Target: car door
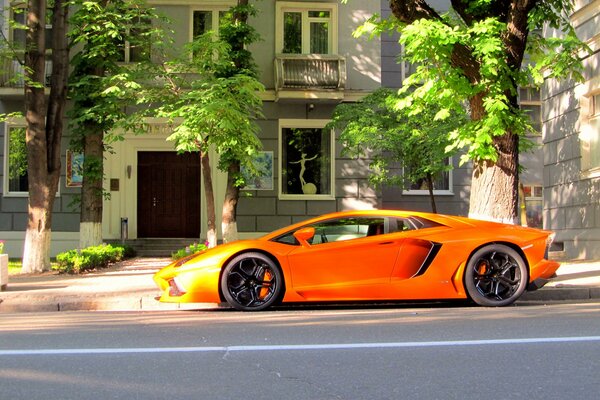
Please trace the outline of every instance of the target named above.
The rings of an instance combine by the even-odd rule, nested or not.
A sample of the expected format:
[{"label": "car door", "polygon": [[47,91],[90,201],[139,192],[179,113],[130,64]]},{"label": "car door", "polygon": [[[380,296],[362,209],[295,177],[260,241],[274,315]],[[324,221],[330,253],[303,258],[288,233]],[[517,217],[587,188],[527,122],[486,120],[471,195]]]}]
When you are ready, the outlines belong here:
[{"label": "car door", "polygon": [[307,300],[347,300],[376,299],[383,284],[388,286],[401,243],[399,235],[389,232],[388,218],[378,217],[345,217],[314,224],[315,234],[309,246],[299,246],[288,255],[288,260],[292,274],[293,289]]}]

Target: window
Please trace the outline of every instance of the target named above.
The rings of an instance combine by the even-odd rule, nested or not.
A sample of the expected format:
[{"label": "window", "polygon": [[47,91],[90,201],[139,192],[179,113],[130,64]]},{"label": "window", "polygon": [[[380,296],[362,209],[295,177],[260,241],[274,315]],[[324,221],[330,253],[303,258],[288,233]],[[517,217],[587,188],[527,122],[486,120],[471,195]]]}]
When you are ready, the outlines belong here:
[{"label": "window", "polygon": [[[444,171],[437,174],[433,177],[433,188],[434,194],[453,194],[452,189],[452,170]],[[426,179],[422,178],[415,182],[406,182],[405,184],[403,194],[408,195],[429,195],[429,187]],[[452,165],[452,159],[451,157],[446,160],[446,165]]]},{"label": "window", "polygon": [[590,133],[588,140],[589,152],[589,163],[588,165],[589,169],[595,169],[600,168],[600,94],[597,94],[591,97],[591,110],[589,123]]},{"label": "window", "polygon": [[191,28],[192,36],[192,40],[197,37],[210,31],[218,32],[221,19],[223,18],[227,10],[224,8],[220,9],[204,10],[193,10],[192,15],[192,30]]},{"label": "window", "polygon": [[151,21],[149,18],[137,17],[129,30],[129,36],[130,40],[121,42],[121,46],[123,49],[119,61],[127,63],[134,62],[150,61],[151,51],[150,39],[148,36],[151,31]]},{"label": "window", "polygon": [[[440,224],[418,217],[401,218],[397,217],[367,216],[359,216],[355,217],[348,217],[329,220],[312,225],[306,225],[301,228],[311,226],[315,228],[315,236],[308,242],[313,245],[332,242],[336,242],[356,239],[393,233],[410,231],[420,229],[425,229],[440,226]],[[295,230],[286,233],[274,239],[276,242],[293,245],[299,245],[294,236]]]},{"label": "window", "polygon": [[531,120],[531,124],[535,131],[535,134],[541,134],[542,130],[541,100],[540,93],[540,89],[534,88],[525,87],[523,88],[519,88],[519,98],[520,108],[525,111]]},{"label": "window", "polygon": [[523,185],[523,194],[526,214],[527,226],[541,229],[543,226],[543,190],[542,186],[530,185]]},{"label": "window", "polygon": [[135,62],[150,61],[151,48],[150,44],[151,40],[149,36],[152,29],[152,22],[149,18],[141,17],[137,17],[130,28],[128,37],[130,40],[121,42],[121,47],[123,48],[120,61],[128,63]]},{"label": "window", "polygon": [[337,54],[337,45],[335,36],[337,31],[337,3],[312,3],[276,2],[277,16],[276,25],[276,53],[297,54]]},{"label": "window", "polygon": [[581,128],[579,135],[581,154],[581,171],[583,179],[600,177],[600,80],[600,76],[587,81],[582,91],[588,91],[582,93],[580,98],[581,108],[580,116]]},{"label": "window", "polygon": [[281,120],[280,125],[280,170],[281,176],[279,180],[280,192],[280,199],[334,199],[333,187],[334,173],[333,162],[334,158],[333,145],[333,131],[322,128],[328,122],[323,120]]},{"label": "window", "polygon": [[28,195],[27,156],[25,138],[25,126],[7,125],[5,131],[5,154],[9,155],[5,159],[5,169],[8,173],[5,176],[5,188],[4,193],[14,195]]},{"label": "window", "polygon": [[[10,33],[11,41],[16,50],[25,50],[26,34],[26,26],[27,10],[22,3],[22,5],[13,7],[11,11],[12,19],[14,22],[14,27],[12,23]],[[46,26],[45,43],[47,51],[52,49],[52,23],[51,25],[52,12],[49,8],[46,13]]]}]

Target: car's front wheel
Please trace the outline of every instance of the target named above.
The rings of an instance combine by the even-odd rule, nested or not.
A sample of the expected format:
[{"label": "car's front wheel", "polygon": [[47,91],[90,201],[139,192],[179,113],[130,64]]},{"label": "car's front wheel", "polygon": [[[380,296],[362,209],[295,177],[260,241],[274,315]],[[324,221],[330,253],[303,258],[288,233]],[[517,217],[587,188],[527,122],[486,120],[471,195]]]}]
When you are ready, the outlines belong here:
[{"label": "car's front wheel", "polygon": [[482,247],[474,253],[467,264],[465,274],[465,286],[468,294],[473,301],[480,305],[493,307],[510,305],[520,297],[525,290],[528,278],[527,267],[524,260],[514,249],[502,244],[493,244]]},{"label": "car's front wheel", "polygon": [[261,253],[253,252],[241,254],[232,259],[226,266],[223,271],[221,279],[221,288],[226,301],[233,307],[239,310],[246,311],[255,311],[262,310],[276,303],[282,295],[283,287],[283,276],[279,267],[267,256]]}]

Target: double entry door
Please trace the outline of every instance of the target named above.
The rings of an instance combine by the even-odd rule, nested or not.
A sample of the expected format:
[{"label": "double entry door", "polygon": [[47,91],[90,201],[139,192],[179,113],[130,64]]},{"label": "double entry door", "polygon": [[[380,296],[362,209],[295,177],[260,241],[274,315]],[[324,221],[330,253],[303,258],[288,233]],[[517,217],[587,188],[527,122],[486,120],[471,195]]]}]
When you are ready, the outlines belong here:
[{"label": "double entry door", "polygon": [[201,177],[200,168],[200,159],[197,153],[178,154],[174,152],[152,152],[138,152],[138,188],[137,193],[138,209],[138,236],[142,238],[198,238],[200,234],[200,182]]}]

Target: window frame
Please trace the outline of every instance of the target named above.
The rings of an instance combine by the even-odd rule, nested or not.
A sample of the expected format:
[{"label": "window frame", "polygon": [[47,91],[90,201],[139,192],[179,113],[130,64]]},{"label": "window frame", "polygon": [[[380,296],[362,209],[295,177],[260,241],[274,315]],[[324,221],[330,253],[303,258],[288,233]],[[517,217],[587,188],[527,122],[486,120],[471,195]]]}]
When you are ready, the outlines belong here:
[{"label": "window frame", "polygon": [[[117,62],[120,64],[126,64],[146,62],[152,60],[152,45],[149,43],[148,60],[132,60],[132,50],[133,48],[130,41],[124,39],[123,43],[123,60]],[[153,29],[152,20],[148,18],[148,26],[149,30]]]},{"label": "window frame", "polygon": [[220,25],[219,27],[220,15],[221,12],[226,12],[232,7],[237,4],[234,2],[230,2],[225,1],[212,4],[195,5],[190,7],[189,12],[189,34],[188,41],[189,43],[193,42],[194,38],[194,13],[198,11],[211,12],[212,14],[212,31],[218,36]]},{"label": "window frame", "polygon": [[18,120],[5,121],[4,126],[4,164],[3,187],[3,197],[29,197],[29,191],[10,191],[10,175],[9,171],[10,165],[9,166],[10,160],[9,154],[10,148],[9,144],[10,138],[10,129],[19,129],[21,128],[26,129],[26,122],[23,118]]},{"label": "window frame", "polygon": [[305,128],[310,129],[323,129],[331,120],[319,119],[310,120],[302,119],[280,119],[278,129],[278,200],[323,200],[328,201],[335,200],[335,188],[336,184],[335,177],[335,134],[333,129],[330,130],[330,178],[331,186],[329,194],[316,194],[312,195],[306,194],[291,194],[283,193],[283,174],[284,170],[283,161],[283,130],[287,128],[292,129],[296,128],[301,129]]},{"label": "window frame", "polygon": [[[593,123],[600,123],[600,75],[586,82],[585,88],[588,92],[582,94],[580,98],[581,105],[580,118],[581,126],[579,134],[581,159],[580,174],[583,179],[596,178],[600,177],[600,165],[593,165],[591,157],[592,150],[591,143],[595,138],[596,143],[600,143],[600,129],[594,129]],[[600,144],[595,145],[600,147]]]},{"label": "window frame", "polygon": [[[529,86],[519,87],[519,108],[529,116],[531,121],[532,127],[540,129],[528,133],[528,136],[533,137],[541,137],[542,135],[543,124],[542,117],[542,110],[541,89]],[[531,118],[533,114],[528,112],[532,110],[532,108],[537,108],[540,118],[537,122]]]},{"label": "window frame", "polygon": [[[454,195],[453,186],[453,180],[454,162],[453,157],[448,157],[448,165],[453,167],[448,171],[448,189],[434,189],[433,192],[434,195],[450,196]],[[415,189],[408,189],[402,188],[402,195],[414,196],[418,196],[429,195],[429,190]]]},{"label": "window frame", "polygon": [[[308,16],[309,11],[326,11],[330,12],[329,22],[331,26],[329,30],[329,36],[328,53],[333,55],[338,54],[338,3],[300,2],[276,1],[275,28],[275,54],[291,54],[289,53],[283,53],[284,39],[284,19],[283,17],[285,12],[298,12],[302,13],[302,51],[302,55],[312,54],[310,51],[310,25],[311,19],[316,19]],[[308,32],[307,36],[303,32]]]},{"label": "window frame", "polygon": [[[19,8],[23,12],[18,14],[25,16],[22,25],[26,25],[27,21],[27,7],[28,3],[25,1],[11,2],[7,5],[5,15],[7,14],[10,21],[21,24],[21,22],[17,22],[15,18],[16,14],[14,10]],[[25,46],[21,48],[15,44],[15,30],[21,31],[20,29],[16,29],[9,23],[7,18],[6,23],[9,42],[13,49],[19,52],[25,52]],[[51,22],[47,20],[45,26],[46,34],[46,54],[52,54],[52,34],[48,32],[54,28]],[[26,30],[22,30],[24,33],[26,36]],[[47,7],[47,11],[52,9]]]}]

